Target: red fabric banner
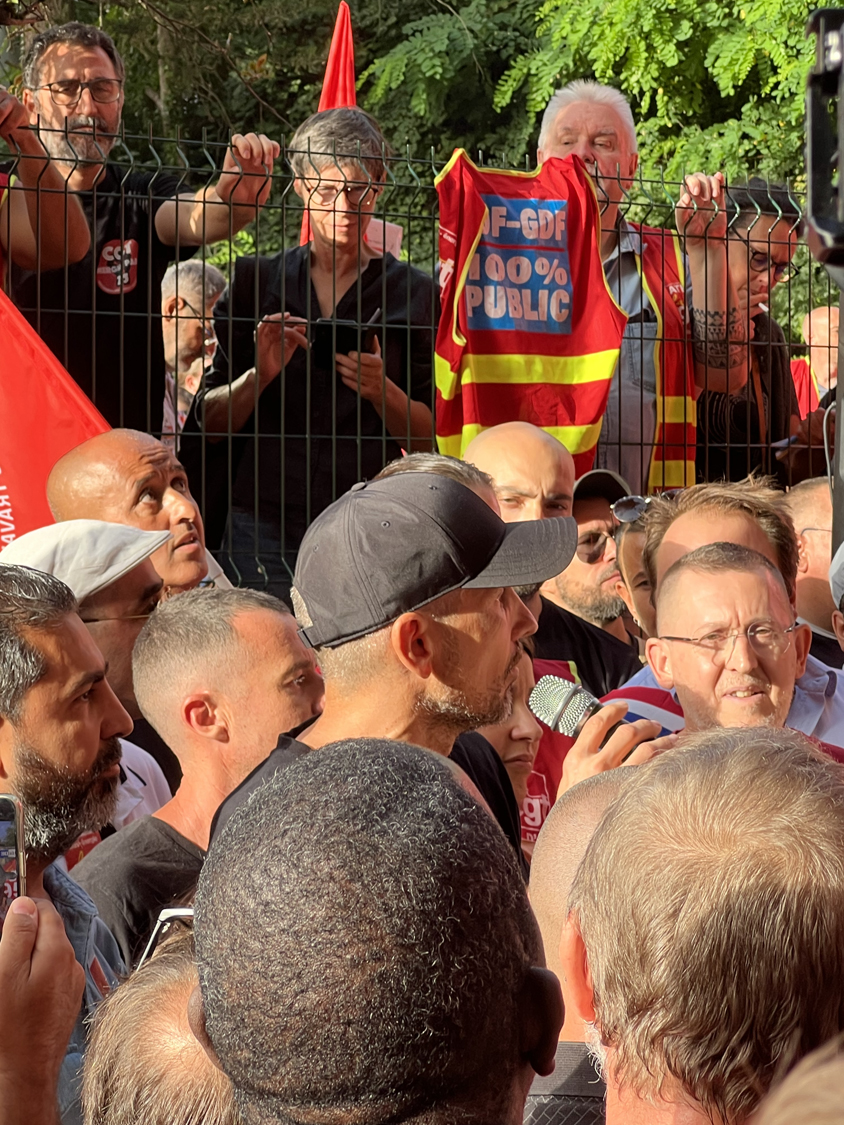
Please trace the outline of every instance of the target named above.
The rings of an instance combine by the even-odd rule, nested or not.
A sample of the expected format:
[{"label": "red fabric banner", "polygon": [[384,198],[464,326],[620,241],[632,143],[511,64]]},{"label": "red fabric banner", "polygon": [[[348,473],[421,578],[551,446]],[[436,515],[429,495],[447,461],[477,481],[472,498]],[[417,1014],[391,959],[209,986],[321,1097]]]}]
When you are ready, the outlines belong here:
[{"label": "red fabric banner", "polygon": [[3,357],[0,361],[0,551],[17,536],[54,522],[46,500],[46,483],[50,471],[58,459],[87,439],[110,428],[102,416],[6,295],[0,289],[0,337]]}]

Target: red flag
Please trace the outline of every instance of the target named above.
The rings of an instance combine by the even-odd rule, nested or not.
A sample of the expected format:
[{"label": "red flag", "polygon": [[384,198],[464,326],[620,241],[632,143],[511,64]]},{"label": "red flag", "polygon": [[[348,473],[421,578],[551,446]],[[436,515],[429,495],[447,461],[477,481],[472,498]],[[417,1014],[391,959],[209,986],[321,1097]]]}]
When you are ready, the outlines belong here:
[{"label": "red flag", "polygon": [[[350,11],[346,0],[340,0],[339,7],[325,71],[323,87],[318,107],[318,112],[339,108],[356,106],[354,47]],[[306,210],[303,215],[300,239],[300,246],[309,242],[311,237],[309,216]]]},{"label": "red flag", "polygon": [[3,343],[0,364],[0,551],[17,536],[54,522],[46,500],[46,483],[50,471],[58,459],[84,441],[111,428],[105,420],[6,295],[0,289],[0,339]]},{"label": "red flag", "polygon": [[338,12],[326,67],[323,86],[318,108],[318,112],[336,108],[356,106],[354,47],[350,11],[346,0],[340,0]]}]

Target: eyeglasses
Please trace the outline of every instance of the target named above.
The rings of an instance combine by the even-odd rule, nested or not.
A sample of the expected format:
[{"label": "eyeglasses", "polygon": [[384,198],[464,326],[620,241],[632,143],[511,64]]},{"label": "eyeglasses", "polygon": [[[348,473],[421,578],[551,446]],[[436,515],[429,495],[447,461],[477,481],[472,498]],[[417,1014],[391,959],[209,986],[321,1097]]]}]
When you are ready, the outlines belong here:
[{"label": "eyeglasses", "polygon": [[77,105],[81,98],[83,90],[89,89],[92,100],[100,104],[114,103],[119,99],[123,85],[123,80],[104,78],[98,78],[85,82],[75,79],[62,80],[34,88],[40,90],[49,90],[53,103],[59,106],[70,107]]},{"label": "eyeglasses", "polygon": [[813,527],[809,527],[805,527],[800,530],[799,534],[802,535],[806,532],[813,531],[826,534],[832,534],[832,528],[825,528]]},{"label": "eyeglasses", "polygon": [[377,199],[378,191],[376,186],[370,182],[363,183],[357,182],[321,181],[317,182],[306,180],[310,194],[310,198],[325,206],[334,206],[337,200],[341,194],[345,195],[348,206],[355,209],[373,207]]},{"label": "eyeglasses", "polygon": [[602,559],[609,541],[614,541],[615,531],[607,531],[601,532],[595,531],[585,535],[583,539],[578,541],[576,549],[576,556],[582,562],[588,565],[594,565]]},{"label": "eyeglasses", "polygon": [[150,618],[160,604],[181,592],[178,588],[173,588],[169,586],[164,586],[158,595],[158,599],[155,605],[147,612],[140,614],[134,614],[95,618],[82,618],[85,625],[115,621],[146,620]]},{"label": "eyeglasses", "polygon": [[[206,342],[216,342],[217,340],[212,321],[208,316],[199,312],[185,299],[181,298],[184,303],[184,308],[189,310],[191,317],[201,322],[204,338]],[[176,309],[176,318],[179,320],[180,310]]]},{"label": "eyeglasses", "polygon": [[759,623],[750,626],[744,631],[730,632],[723,630],[715,630],[699,638],[660,636],[660,640],[694,645],[710,653],[710,658],[713,663],[721,663],[732,656],[738,637],[744,637],[757,656],[764,659],[781,657],[789,648],[791,641],[790,635],[797,627],[797,622],[785,630],[768,623]]},{"label": "eyeglasses", "polygon": [[657,499],[674,499],[684,490],[680,488],[664,490],[656,496],[631,495],[622,498],[609,505],[613,516],[621,523],[628,523],[636,521],[644,515],[649,505]]},{"label": "eyeglasses", "polygon": [[[800,266],[791,262],[776,262],[769,255],[759,251],[751,250],[749,257],[749,265],[751,270],[758,273],[770,273],[774,283],[792,280],[799,272]],[[731,233],[742,241],[750,248],[750,241],[734,228]]]}]

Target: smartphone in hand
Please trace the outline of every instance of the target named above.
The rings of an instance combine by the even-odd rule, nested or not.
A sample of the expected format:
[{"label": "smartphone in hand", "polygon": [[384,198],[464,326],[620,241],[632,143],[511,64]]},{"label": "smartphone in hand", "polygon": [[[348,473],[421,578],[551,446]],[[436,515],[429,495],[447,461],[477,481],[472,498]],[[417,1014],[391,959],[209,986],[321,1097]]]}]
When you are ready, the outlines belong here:
[{"label": "smartphone in hand", "polygon": [[0,886],[0,926],[5,918],[12,901],[16,898],[26,895],[26,869],[24,843],[23,809],[18,798],[10,794],[0,794],[0,872],[2,876],[2,886]]}]

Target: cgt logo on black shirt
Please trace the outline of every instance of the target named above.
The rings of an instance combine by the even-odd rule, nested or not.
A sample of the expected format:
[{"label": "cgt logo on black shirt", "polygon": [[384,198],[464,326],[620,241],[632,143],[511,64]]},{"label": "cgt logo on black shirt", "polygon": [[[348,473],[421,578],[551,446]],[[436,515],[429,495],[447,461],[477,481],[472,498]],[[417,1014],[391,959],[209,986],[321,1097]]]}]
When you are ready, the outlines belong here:
[{"label": "cgt logo on black shirt", "polygon": [[115,239],[107,242],[103,245],[97,267],[97,285],[104,292],[111,295],[131,292],[137,284],[138,242],[134,239],[121,240]]}]

